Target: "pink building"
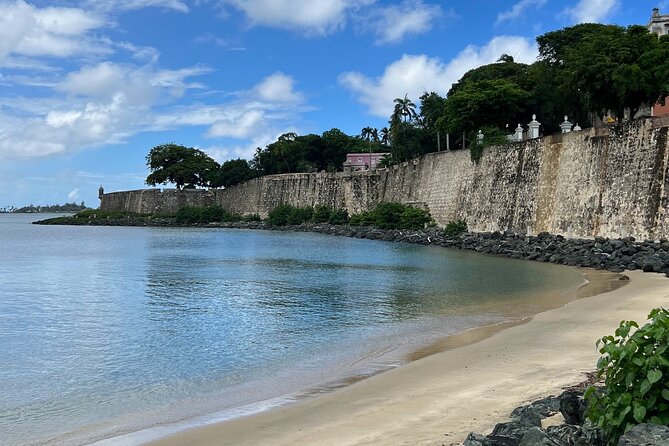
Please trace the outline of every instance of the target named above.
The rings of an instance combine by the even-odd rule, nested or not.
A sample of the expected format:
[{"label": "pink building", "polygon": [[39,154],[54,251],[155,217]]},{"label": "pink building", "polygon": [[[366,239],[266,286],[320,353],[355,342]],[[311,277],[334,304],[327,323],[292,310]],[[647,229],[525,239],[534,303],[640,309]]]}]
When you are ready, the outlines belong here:
[{"label": "pink building", "polygon": [[350,166],[353,171],[360,170],[366,170],[370,168],[375,169],[380,162],[383,157],[390,154],[386,152],[381,153],[348,153],[346,156],[346,161],[344,164],[345,167]]}]

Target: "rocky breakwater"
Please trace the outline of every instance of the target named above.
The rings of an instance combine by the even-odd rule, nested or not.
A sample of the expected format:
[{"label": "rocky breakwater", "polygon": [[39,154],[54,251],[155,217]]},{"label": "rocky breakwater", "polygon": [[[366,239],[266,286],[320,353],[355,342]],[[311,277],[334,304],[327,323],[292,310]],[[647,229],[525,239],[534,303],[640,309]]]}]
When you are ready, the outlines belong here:
[{"label": "rocky breakwater", "polygon": [[469,250],[493,255],[573,266],[588,267],[616,272],[627,270],[641,270],[648,272],[664,273],[669,276],[669,241],[665,240],[637,242],[634,237],[611,239],[599,237],[592,239],[576,239],[566,238],[560,235],[552,235],[544,232],[536,236],[521,235],[511,232],[469,233],[447,236],[442,229],[432,228],[421,230],[385,230],[367,227],[321,225],[282,226],[281,230],[296,230],[325,233],[335,235],[386,241],[422,244]]},{"label": "rocky breakwater", "polygon": [[[558,396],[552,396],[515,408],[509,417],[510,421],[498,423],[489,435],[470,433],[462,446],[606,446],[610,444],[599,429],[586,418],[587,404],[583,397],[583,385],[567,390]],[[640,424],[634,427],[619,439],[617,446],[669,446],[669,427],[660,425]]]}]

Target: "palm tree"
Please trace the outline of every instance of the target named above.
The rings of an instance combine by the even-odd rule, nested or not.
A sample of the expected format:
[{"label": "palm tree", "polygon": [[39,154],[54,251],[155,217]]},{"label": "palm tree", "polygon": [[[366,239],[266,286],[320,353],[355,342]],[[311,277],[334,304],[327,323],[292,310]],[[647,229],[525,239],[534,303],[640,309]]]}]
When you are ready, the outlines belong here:
[{"label": "palm tree", "polygon": [[383,127],[380,131],[379,133],[381,142],[384,146],[387,145],[388,145],[389,139],[389,130],[387,127]]},{"label": "palm tree", "polygon": [[408,94],[405,94],[404,98],[397,98],[394,100],[395,106],[392,118],[398,121],[403,117],[407,123],[417,116],[416,111],[416,105],[408,98]]},{"label": "palm tree", "polygon": [[378,139],[378,135],[377,130],[368,126],[361,130],[361,138],[369,142],[369,161],[368,168],[371,169],[372,163],[372,147],[371,143],[374,138]]}]

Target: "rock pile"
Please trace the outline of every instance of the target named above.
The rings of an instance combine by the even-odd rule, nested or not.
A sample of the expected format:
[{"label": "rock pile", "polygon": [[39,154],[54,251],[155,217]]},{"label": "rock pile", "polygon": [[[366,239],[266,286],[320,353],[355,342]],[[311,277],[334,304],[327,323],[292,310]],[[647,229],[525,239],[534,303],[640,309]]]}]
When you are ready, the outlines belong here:
[{"label": "rock pile", "polygon": [[[586,418],[585,413],[587,408],[582,396],[583,390],[567,390],[557,397],[551,396],[517,408],[510,415],[510,421],[497,424],[490,435],[470,433],[462,446],[606,446],[607,442],[601,431]],[[669,427],[649,424],[639,424],[619,439],[618,446],[669,446]],[[564,417],[565,424],[542,427],[542,420],[559,413]]]}]

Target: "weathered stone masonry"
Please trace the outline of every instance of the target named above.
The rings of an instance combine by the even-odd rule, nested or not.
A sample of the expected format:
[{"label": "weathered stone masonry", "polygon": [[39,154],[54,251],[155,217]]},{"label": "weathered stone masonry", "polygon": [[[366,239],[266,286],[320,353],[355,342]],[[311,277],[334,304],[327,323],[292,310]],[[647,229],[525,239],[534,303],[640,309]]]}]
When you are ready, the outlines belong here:
[{"label": "weathered stone masonry", "polygon": [[100,208],[143,213],[173,213],[181,206],[219,204],[232,212],[266,214],[282,202],[303,207],[320,204],[347,209],[352,213],[368,210],[380,201],[394,201],[427,207],[441,226],[453,220],[464,219],[472,231],[510,230],[533,235],[543,231],[575,237],[604,236],[608,237],[669,238],[668,140],[669,123],[659,118],[631,122],[609,130],[592,129],[535,139],[486,149],[479,163],[471,162],[469,153],[464,151],[433,153],[388,169],[350,174],[336,173],[290,174],[263,177],[223,190],[202,191],[146,190],[110,193],[103,196]]}]

